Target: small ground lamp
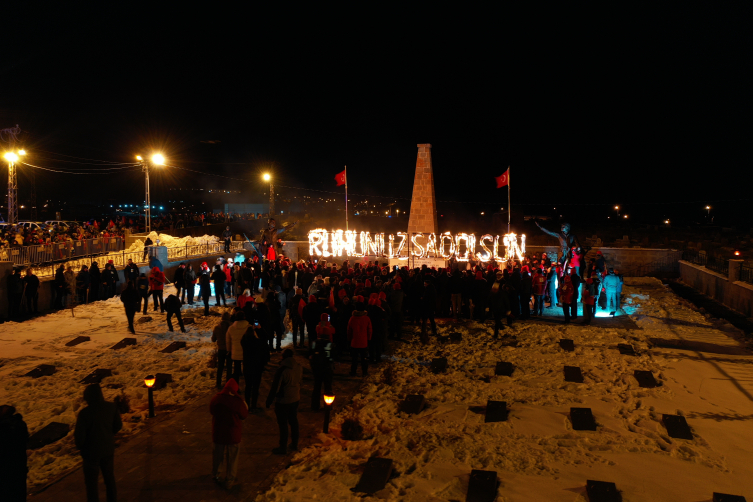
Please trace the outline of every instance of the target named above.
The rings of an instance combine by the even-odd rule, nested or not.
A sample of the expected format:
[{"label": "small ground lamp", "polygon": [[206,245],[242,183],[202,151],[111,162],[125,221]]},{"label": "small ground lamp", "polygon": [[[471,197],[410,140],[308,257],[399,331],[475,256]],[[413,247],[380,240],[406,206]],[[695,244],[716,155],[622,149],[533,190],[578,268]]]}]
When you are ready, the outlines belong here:
[{"label": "small ground lamp", "polygon": [[323,433],[328,433],[329,429],[330,415],[335,396],[334,394],[326,394],[325,392],[324,396],[325,408],[325,417],[323,429]]},{"label": "small ground lamp", "polygon": [[148,403],[149,413],[148,418],[154,418],[155,416],[154,405],[153,388],[156,380],[154,375],[149,375],[145,377],[145,384],[148,389]]}]

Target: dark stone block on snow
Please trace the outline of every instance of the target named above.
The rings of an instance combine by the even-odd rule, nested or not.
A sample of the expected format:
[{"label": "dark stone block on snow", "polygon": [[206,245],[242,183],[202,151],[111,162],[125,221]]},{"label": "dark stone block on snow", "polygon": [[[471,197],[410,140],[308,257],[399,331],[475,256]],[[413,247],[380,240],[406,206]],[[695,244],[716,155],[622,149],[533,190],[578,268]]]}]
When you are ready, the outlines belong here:
[{"label": "dark stone block on snow", "polygon": [[584,383],[584,378],[581,371],[580,367],[569,366],[565,366],[564,369],[565,381],[569,382],[580,383]]},{"label": "dark stone block on snow", "polygon": [[138,343],[137,342],[136,338],[124,338],[119,342],[111,348],[111,349],[115,350],[127,347],[128,346],[136,345]]},{"label": "dark stone block on snow", "polygon": [[570,417],[572,424],[574,430],[583,430],[596,431],[596,424],[590,408],[570,408]]},{"label": "dark stone block on snow", "polygon": [[469,481],[468,489],[466,498],[466,502],[491,502],[496,500],[499,483],[497,479],[497,473],[494,471],[487,471],[474,469],[471,473]]},{"label": "dark stone block on snow", "polygon": [[65,437],[70,432],[70,425],[57,422],[52,422],[30,436],[27,445],[28,449],[34,450],[55,442]]},{"label": "dark stone block on snow", "polygon": [[714,492],[713,495],[712,502],[746,502],[746,497],[739,495],[735,495],[725,494]]},{"label": "dark stone block on snow", "polygon": [[365,469],[357,485],[351,491],[371,494],[379,491],[384,488],[392,473],[393,467],[393,460],[385,458],[373,457],[367,461]]},{"label": "dark stone block on snow", "polygon": [[434,373],[440,373],[446,370],[447,366],[447,358],[443,357],[439,358],[433,358],[430,366],[430,370]]},{"label": "dark stone block on snow", "polygon": [[44,376],[51,376],[56,372],[56,368],[52,365],[42,364],[33,369],[23,376],[25,377],[38,378]]},{"label": "dark stone block on snow", "polygon": [[573,352],[574,350],[574,344],[573,340],[569,339],[561,339],[559,343],[560,347],[564,350],[569,352]]},{"label": "dark stone block on snow", "polygon": [[508,412],[506,402],[502,401],[497,401],[489,400],[486,407],[485,414],[485,423],[495,422],[506,421],[508,416]]},{"label": "dark stone block on snow", "polygon": [[88,336],[79,336],[74,339],[66,343],[65,346],[75,346],[77,345],[91,340],[92,339]]},{"label": "dark stone block on snow", "polygon": [[511,376],[514,370],[513,364],[509,362],[503,362],[501,361],[496,363],[495,370],[495,375],[507,376]]},{"label": "dark stone block on snow", "polygon": [[640,387],[649,388],[653,388],[661,385],[655,379],[652,372],[643,370],[635,370],[634,375],[639,384]]},{"label": "dark stone block on snow", "polygon": [[174,341],[169,345],[160,351],[160,352],[165,353],[171,353],[177,351],[177,350],[186,348],[186,342],[182,341]]},{"label": "dark stone block on snow", "polygon": [[112,376],[112,370],[108,369],[96,369],[79,382],[83,384],[100,383],[106,377]]},{"label": "dark stone block on snow", "polygon": [[667,430],[668,435],[673,438],[678,438],[682,439],[693,440],[694,438],[689,426],[684,416],[664,414],[662,417],[662,421]]},{"label": "dark stone block on snow", "polygon": [[599,481],[587,480],[586,490],[587,492],[589,502],[621,502],[622,500],[621,494],[617,489],[615,483]]},{"label": "dark stone block on snow", "polygon": [[628,344],[618,344],[618,348],[619,352],[623,355],[628,355],[635,356],[636,354],[632,345]]},{"label": "dark stone block on snow", "polygon": [[409,414],[417,414],[421,412],[424,408],[426,404],[425,397],[422,395],[408,395],[405,399],[400,406],[401,411],[405,412]]},{"label": "dark stone block on snow", "polygon": [[150,322],[153,320],[151,316],[143,316],[136,320],[137,325],[138,324],[140,324]]},{"label": "dark stone block on snow", "polygon": [[454,342],[461,342],[462,340],[462,334],[458,332],[451,332],[449,335],[450,340]]}]

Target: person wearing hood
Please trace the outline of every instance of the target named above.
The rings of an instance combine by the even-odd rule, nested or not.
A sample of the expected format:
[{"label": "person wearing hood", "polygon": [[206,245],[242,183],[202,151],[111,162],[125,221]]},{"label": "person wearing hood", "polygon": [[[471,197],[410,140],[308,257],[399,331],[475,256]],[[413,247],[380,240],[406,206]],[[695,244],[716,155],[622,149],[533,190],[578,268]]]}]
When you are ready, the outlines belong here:
[{"label": "person wearing hood", "polygon": [[227,379],[231,378],[232,368],[232,359],[228,349],[226,336],[228,328],[232,325],[230,312],[226,312],[222,314],[221,322],[214,327],[211,341],[217,343],[217,363],[216,386],[218,390],[223,388],[222,381],[223,371],[226,371]]},{"label": "person wearing hood", "polygon": [[[90,279],[90,284],[89,301],[93,302],[99,300],[100,294],[100,284],[104,284],[102,278],[102,274],[98,266],[98,264],[96,261],[92,263],[89,271]],[[107,294],[107,288],[105,284],[104,289],[104,299],[108,299]]]},{"label": "person wearing hood", "polygon": [[0,442],[2,453],[0,457],[0,484],[4,500],[11,502],[27,500],[27,475],[28,471],[27,450],[27,444],[29,437],[28,428],[22,417],[13,406],[3,405],[0,409]]},{"label": "person wearing hood", "polygon": [[363,375],[364,377],[368,375],[368,346],[373,334],[373,329],[371,321],[367,314],[365,306],[361,300],[356,305],[347,327],[347,337],[350,348],[351,358],[352,359],[350,376],[357,376],[358,360],[360,356]]},{"label": "person wearing hood", "polygon": [[116,293],[118,279],[118,273],[111,261],[106,264],[105,269],[101,274],[104,291],[105,299],[112,298]]},{"label": "person wearing hood", "polygon": [[225,294],[225,286],[226,276],[220,265],[215,265],[215,269],[211,275],[211,280],[214,280],[214,285],[216,305],[219,306],[220,304],[221,299],[225,308],[227,305]]},{"label": "person wearing hood", "polygon": [[[185,273],[186,268],[185,263],[180,263],[179,267],[175,271],[173,277],[173,283],[176,289],[175,295],[179,298],[181,298],[181,292],[185,287],[184,279]],[[185,297],[185,293],[183,293],[183,298]]]},{"label": "person wearing hood", "polygon": [[610,268],[603,280],[602,285],[606,291],[607,305],[608,311],[611,312],[615,311],[620,308],[620,293],[622,285],[619,276],[616,275],[614,269]]},{"label": "person wearing hood", "polygon": [[240,382],[241,368],[244,357],[241,341],[249,327],[249,323],[244,312],[242,311],[235,314],[235,321],[228,329],[226,335],[226,347],[230,352],[233,364],[233,377],[236,382]]},{"label": "person wearing hood", "polygon": [[[237,381],[231,377],[220,392],[213,397],[209,407],[212,418],[212,440],[213,444],[212,467],[213,478],[217,484],[223,485],[228,489],[232,487],[237,477],[238,461],[242,436],[242,422],[248,415],[248,407],[239,394],[239,389]],[[225,461],[225,480],[219,478],[219,469]]]},{"label": "person wearing hood", "polygon": [[292,349],[286,349],[282,355],[282,359],[274,377],[266,403],[266,407],[270,409],[271,403],[275,402],[275,413],[279,428],[280,435],[279,446],[273,450],[273,454],[287,454],[288,426],[290,429],[291,442],[290,449],[294,451],[298,449],[299,431],[297,414],[300,400],[300,389],[302,378],[302,367],[295,359]]},{"label": "person wearing hood", "polygon": [[165,279],[164,273],[158,268],[153,267],[149,276],[149,280],[150,288],[153,300],[153,309],[156,313],[159,302],[160,312],[164,313],[164,305],[163,294]]},{"label": "person wearing hood", "polygon": [[208,271],[202,268],[201,273],[198,278],[198,282],[200,289],[199,294],[201,298],[204,305],[204,316],[209,316],[209,301],[211,294],[211,280]]},{"label": "person wearing hood", "polygon": [[[314,295],[309,295],[308,302],[302,310],[302,316],[305,323],[309,341],[308,346],[311,347],[316,337],[316,326],[320,319],[322,313],[322,309]],[[300,343],[303,344],[303,339]]]},{"label": "person wearing hood", "polygon": [[105,401],[101,388],[99,384],[90,384],[84,389],[83,398],[88,405],[79,412],[74,431],[75,446],[79,450],[83,460],[83,470],[88,501],[98,501],[98,477],[101,469],[106,489],[108,502],[113,502],[117,499],[114,471],[114,453],[115,445],[114,436],[122,427],[121,417],[115,404]]},{"label": "person wearing hood", "polygon": [[52,285],[53,299],[53,308],[58,310],[63,308],[64,299],[67,295],[67,286],[65,278],[65,267],[61,264],[56,270],[54,280]]},{"label": "person wearing hood", "polygon": [[243,366],[245,382],[245,401],[251,411],[257,411],[261,409],[257,405],[259,394],[259,389],[263,373],[267,363],[270,359],[270,353],[266,338],[260,324],[255,323],[249,327],[241,340],[241,344],[243,349]]},{"label": "person wearing hood", "polygon": [[312,411],[318,411],[320,407],[320,396],[323,383],[325,394],[331,394],[332,390],[332,379],[333,373],[331,353],[332,353],[332,344],[335,328],[329,323],[329,315],[325,313],[321,315],[321,321],[317,327],[317,339],[314,343],[310,359],[312,372],[314,376],[314,385],[311,398],[311,407]]},{"label": "person wearing hood", "polygon": [[123,303],[128,323],[128,330],[133,334],[135,334],[134,323],[135,312],[138,311],[141,298],[132,281],[129,281],[120,296],[121,302]]},{"label": "person wearing hood", "polygon": [[508,293],[504,286],[504,273],[499,270],[496,274],[496,280],[492,285],[489,299],[490,309],[493,315],[495,321],[494,332],[494,338],[498,337],[499,331],[502,327],[502,318],[508,318],[508,325],[511,325],[511,311]]}]

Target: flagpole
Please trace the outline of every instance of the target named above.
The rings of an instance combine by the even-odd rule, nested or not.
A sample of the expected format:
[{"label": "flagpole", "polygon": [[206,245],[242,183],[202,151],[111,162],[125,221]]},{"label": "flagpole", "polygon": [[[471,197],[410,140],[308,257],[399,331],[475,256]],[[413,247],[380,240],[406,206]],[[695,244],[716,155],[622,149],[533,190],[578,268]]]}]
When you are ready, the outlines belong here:
[{"label": "flagpole", "polygon": [[347,166],[345,166],[345,200],[346,222],[346,232],[349,230],[348,225],[348,204],[347,189],[348,183],[347,170]]},{"label": "flagpole", "polygon": [[511,213],[511,209],[510,186],[510,166],[508,166],[507,184],[508,188],[508,235],[510,232]]}]

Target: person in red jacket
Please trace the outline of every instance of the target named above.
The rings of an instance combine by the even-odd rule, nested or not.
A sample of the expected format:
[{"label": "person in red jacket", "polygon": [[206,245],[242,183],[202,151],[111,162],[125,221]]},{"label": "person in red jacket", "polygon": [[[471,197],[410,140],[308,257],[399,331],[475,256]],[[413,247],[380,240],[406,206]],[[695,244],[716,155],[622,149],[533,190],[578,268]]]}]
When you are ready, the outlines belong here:
[{"label": "person in red jacket", "polygon": [[565,317],[565,324],[570,323],[570,311],[572,302],[576,300],[574,295],[575,291],[572,281],[571,276],[567,275],[564,275],[559,291],[559,297]]},{"label": "person in red jacket", "polygon": [[368,346],[372,336],[373,330],[371,321],[368,316],[363,301],[361,300],[356,303],[355,309],[348,323],[347,330],[347,337],[351,350],[352,362],[350,376],[357,376],[358,359],[361,358],[362,374],[364,377],[368,375]]},{"label": "person in red jacket", "polygon": [[165,279],[165,275],[158,267],[154,267],[149,276],[150,289],[152,293],[154,308],[155,313],[159,302],[160,311],[163,313],[165,312],[163,300],[163,294]]},{"label": "person in red jacket", "polygon": [[534,296],[534,309],[533,316],[543,316],[543,312],[545,304],[544,298],[546,294],[547,279],[541,269],[537,268],[533,277],[532,284],[532,292]]},{"label": "person in red jacket", "polygon": [[329,314],[323,312],[320,317],[320,323],[316,327],[317,339],[327,338],[331,344],[333,341],[335,330],[334,326],[329,322]]},{"label": "person in red jacket", "polygon": [[[242,420],[248,416],[248,408],[244,400],[238,393],[239,388],[235,379],[230,378],[221,392],[214,396],[210,404],[210,412],[213,416],[212,421],[213,460],[212,469],[213,479],[219,484],[224,484],[226,488],[232,487],[236,478],[242,431]],[[218,471],[224,460],[226,460],[225,472],[227,477],[222,481],[218,476]]]}]

